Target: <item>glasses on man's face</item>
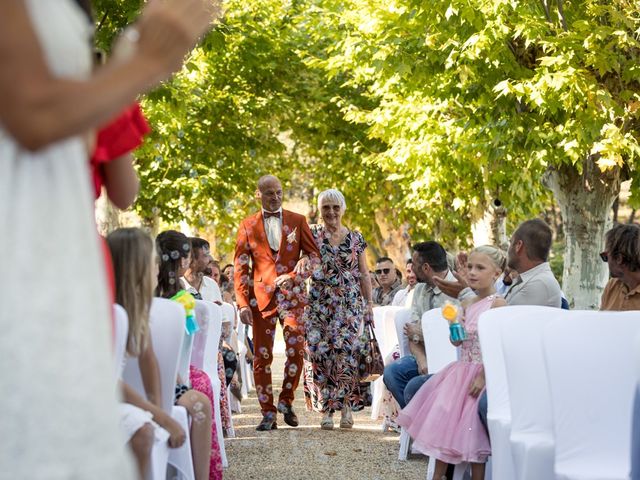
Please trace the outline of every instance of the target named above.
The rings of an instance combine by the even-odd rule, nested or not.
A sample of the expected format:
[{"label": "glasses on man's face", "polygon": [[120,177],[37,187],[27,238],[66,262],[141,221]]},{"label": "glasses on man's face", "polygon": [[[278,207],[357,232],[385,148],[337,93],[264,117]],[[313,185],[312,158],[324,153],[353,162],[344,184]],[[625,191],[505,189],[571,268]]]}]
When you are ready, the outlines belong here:
[{"label": "glasses on man's face", "polygon": [[608,252],[604,251],[605,252],[601,252],[599,255],[603,262],[608,262]]},{"label": "glasses on man's face", "polygon": [[380,269],[377,269],[375,270],[375,274],[378,275],[385,274],[385,275],[390,273],[391,269],[389,268],[384,268]]}]

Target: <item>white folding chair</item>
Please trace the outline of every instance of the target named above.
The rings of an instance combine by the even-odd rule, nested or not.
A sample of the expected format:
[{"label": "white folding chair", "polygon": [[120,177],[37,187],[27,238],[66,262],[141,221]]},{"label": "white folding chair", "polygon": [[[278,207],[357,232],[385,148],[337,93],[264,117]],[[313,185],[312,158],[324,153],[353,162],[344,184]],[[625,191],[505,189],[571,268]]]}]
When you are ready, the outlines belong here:
[{"label": "white folding chair", "polygon": [[513,462],[516,473],[515,480],[538,480],[544,478],[553,478],[554,443],[550,395],[547,374],[544,364],[544,356],[542,343],[543,329],[551,322],[564,321],[567,317],[569,311],[556,308],[537,306],[513,306],[511,310],[512,320],[502,322],[502,345],[504,354],[511,413],[511,424],[510,439]]},{"label": "white folding chair", "polygon": [[121,378],[124,365],[124,356],[126,349],[128,334],[128,316],[126,310],[121,305],[115,304],[113,306],[114,324],[114,369],[116,384],[117,386],[119,378]]},{"label": "white folding chair", "polygon": [[[398,341],[395,325],[395,317],[397,313],[403,307],[389,306],[373,308],[374,318],[374,332],[379,345],[382,357],[386,358],[393,350]],[[372,383],[372,395],[371,418],[376,421],[381,413],[383,397],[385,388],[382,378],[379,378]]]},{"label": "white folding chair", "polygon": [[242,395],[246,398],[253,387],[253,372],[252,365],[248,364],[246,360],[246,355],[248,351],[246,343],[245,344],[247,333],[247,326],[239,322],[238,327],[238,351],[239,355],[238,358],[240,374],[242,378]]},{"label": "white folding chair", "polygon": [[[185,311],[181,304],[167,299],[154,298],[152,304],[150,312],[150,334],[155,354],[158,362],[161,387],[161,406],[164,411],[172,416],[173,404],[179,357],[185,333]],[[165,480],[167,473],[167,466],[169,455],[169,449],[167,444],[160,446],[157,442],[152,449],[148,479],[157,480]],[[146,398],[146,394],[141,376],[137,358],[127,358],[123,373],[123,380],[139,394]],[[191,452],[188,423],[185,430],[187,438],[181,449],[185,449],[191,459]]]},{"label": "white folding chair", "polygon": [[218,373],[218,357],[220,337],[222,330],[223,314],[222,309],[219,305],[210,302],[206,302],[210,309],[210,316],[209,329],[205,345],[203,357],[203,369],[210,379],[212,384],[214,395],[215,403],[212,407],[215,415],[217,434],[221,452],[222,463],[224,468],[228,468],[228,463],[224,441],[224,435],[222,426],[220,398],[222,385]]},{"label": "white folding chair", "polygon": [[[229,343],[233,348],[233,336],[236,323],[236,312],[235,308],[231,303],[223,302],[222,306],[223,318],[223,322],[231,325],[231,338]],[[235,431],[233,425],[233,416],[232,418],[233,411],[240,411],[240,404],[231,393],[229,388],[225,385],[221,386],[226,389],[228,413],[231,420],[231,426],[228,434],[230,438],[235,438]]]},{"label": "white folding chair", "polygon": [[545,364],[547,369],[551,395],[555,444],[554,473],[557,480],[625,480],[629,478],[630,468],[632,405],[637,383],[636,350],[636,339],[640,331],[640,312],[603,312],[569,311],[570,318],[546,326],[543,332]]},{"label": "white folding chair", "polygon": [[[425,353],[427,357],[428,373],[435,374],[443,368],[458,359],[458,352],[456,347],[449,341],[449,324],[442,316],[442,312],[441,308],[435,308],[424,313],[421,320],[422,324],[422,329],[425,342]],[[462,479],[468,467],[468,463],[461,463],[454,468],[454,480]],[[432,480],[435,466],[435,461],[429,461],[426,480]]]},{"label": "white folding chair", "polygon": [[[397,307],[398,309],[395,314],[394,318],[394,322],[396,330],[396,336],[398,340],[398,344],[401,358],[410,354],[408,339],[404,333],[404,326],[411,321],[411,309],[404,307]],[[410,437],[407,431],[402,427],[400,438],[399,452],[398,459],[402,461],[408,460],[407,459],[410,441]]]},{"label": "white folding chair", "polygon": [[517,321],[513,316],[513,307],[503,307],[495,309],[491,309],[481,314],[478,324],[478,329],[486,380],[486,389],[488,404],[487,420],[492,452],[490,459],[492,478],[497,480],[515,479],[515,472],[511,450],[510,438],[511,418],[511,411],[502,343],[501,326],[504,322]]}]

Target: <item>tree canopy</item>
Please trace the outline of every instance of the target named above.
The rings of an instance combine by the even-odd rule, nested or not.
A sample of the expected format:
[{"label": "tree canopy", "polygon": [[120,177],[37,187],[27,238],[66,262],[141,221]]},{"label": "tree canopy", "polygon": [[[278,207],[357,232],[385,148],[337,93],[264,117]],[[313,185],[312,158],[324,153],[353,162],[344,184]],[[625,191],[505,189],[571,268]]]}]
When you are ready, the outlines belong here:
[{"label": "tree canopy", "polygon": [[[588,191],[598,182],[615,195],[621,179],[638,177],[640,82],[640,5],[631,0],[594,1],[436,0],[426,3],[415,0],[248,0],[229,0],[222,24],[209,34],[178,75],[144,99],[144,108],[155,130],[137,156],[143,188],[135,209],[145,218],[159,216],[170,223],[182,219],[199,228],[214,224],[223,249],[228,248],[237,220],[254,207],[252,193],[259,175],[276,171],[298,196],[311,200],[320,189],[334,187],[344,190],[349,206],[349,221],[384,248],[381,228],[408,226],[412,238],[437,238],[450,245],[469,245],[472,223],[482,217],[495,197],[506,206],[510,225],[539,214],[552,200],[549,177],[561,173],[583,180],[578,187]],[[135,17],[139,1],[111,2],[96,1],[99,45],[108,45],[115,33]],[[632,183],[632,203],[639,206],[637,180]]]}]

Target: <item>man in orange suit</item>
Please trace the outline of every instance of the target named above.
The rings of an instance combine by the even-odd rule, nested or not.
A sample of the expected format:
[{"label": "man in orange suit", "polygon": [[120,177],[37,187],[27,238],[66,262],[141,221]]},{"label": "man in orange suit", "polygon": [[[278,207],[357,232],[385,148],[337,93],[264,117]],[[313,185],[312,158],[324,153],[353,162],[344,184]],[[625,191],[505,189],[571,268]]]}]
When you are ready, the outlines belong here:
[{"label": "man in orange suit", "polygon": [[[267,175],[259,179],[257,195],[262,205],[261,211],[243,220],[238,231],[235,251],[234,282],[237,303],[240,310],[240,319],[245,324],[253,326],[254,355],[254,379],[263,417],[256,430],[263,431],[277,428],[276,411],[283,413],[285,422],[292,427],[298,426],[298,419],[291,406],[303,367],[304,335],[301,316],[306,302],[302,278],[296,274],[296,266],[302,254],[312,259],[319,259],[319,252],[304,216],[282,209],[282,185],[275,176]],[[274,405],[271,374],[272,352],[276,325],[278,321],[283,327],[286,355],[284,378],[277,409]]]}]

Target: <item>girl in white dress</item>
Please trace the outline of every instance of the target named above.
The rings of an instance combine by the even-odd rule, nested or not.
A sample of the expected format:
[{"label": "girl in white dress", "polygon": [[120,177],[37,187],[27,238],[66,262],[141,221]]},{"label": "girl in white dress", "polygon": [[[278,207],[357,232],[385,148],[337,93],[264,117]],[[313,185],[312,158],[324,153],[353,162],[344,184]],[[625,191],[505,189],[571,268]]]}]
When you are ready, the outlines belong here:
[{"label": "girl in white dress", "polygon": [[208,27],[212,17],[205,0],[172,0],[151,3],[143,12],[136,30],[129,35],[128,57],[91,75],[91,25],[74,0],[1,0],[0,5],[0,195],[0,276],[5,280],[0,291],[0,413],[1,417],[0,462],[2,478],[57,479],[133,479],[131,464],[125,461],[118,425],[113,382],[109,307],[100,250],[94,222],[85,137],[128,105],[139,95],[180,67],[184,54]]}]

